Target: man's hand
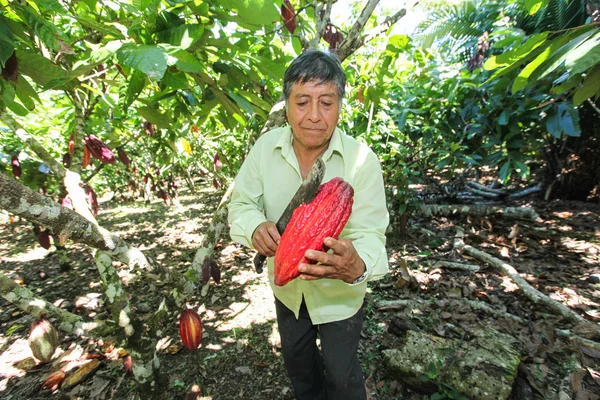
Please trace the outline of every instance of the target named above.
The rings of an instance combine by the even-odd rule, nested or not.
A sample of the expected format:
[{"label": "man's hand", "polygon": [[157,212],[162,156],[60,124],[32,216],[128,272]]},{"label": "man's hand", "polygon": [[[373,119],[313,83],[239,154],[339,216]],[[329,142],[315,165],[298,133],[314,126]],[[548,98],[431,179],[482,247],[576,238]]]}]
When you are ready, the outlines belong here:
[{"label": "man's hand", "polygon": [[253,233],[252,242],[253,247],[260,253],[268,257],[274,256],[281,238],[274,222],[270,221],[267,221],[260,224]]},{"label": "man's hand", "polygon": [[351,283],[358,279],[365,271],[366,266],[358,254],[351,241],[343,239],[337,240],[327,236],[324,241],[325,246],[329,247],[333,252],[333,254],[312,250],[308,250],[305,255],[307,258],[318,262],[320,264],[307,264],[301,263],[298,267],[300,274],[300,278],[306,280],[313,280],[325,278],[342,280],[347,283]]}]

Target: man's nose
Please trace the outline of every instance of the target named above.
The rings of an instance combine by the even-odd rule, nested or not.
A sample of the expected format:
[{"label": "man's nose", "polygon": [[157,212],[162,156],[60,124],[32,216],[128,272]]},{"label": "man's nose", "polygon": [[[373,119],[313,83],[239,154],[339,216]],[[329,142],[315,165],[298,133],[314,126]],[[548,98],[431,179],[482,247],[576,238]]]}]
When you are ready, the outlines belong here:
[{"label": "man's nose", "polygon": [[308,117],[311,122],[317,122],[321,119],[320,115],[320,111],[318,105],[318,101],[316,102],[312,102],[310,108]]}]

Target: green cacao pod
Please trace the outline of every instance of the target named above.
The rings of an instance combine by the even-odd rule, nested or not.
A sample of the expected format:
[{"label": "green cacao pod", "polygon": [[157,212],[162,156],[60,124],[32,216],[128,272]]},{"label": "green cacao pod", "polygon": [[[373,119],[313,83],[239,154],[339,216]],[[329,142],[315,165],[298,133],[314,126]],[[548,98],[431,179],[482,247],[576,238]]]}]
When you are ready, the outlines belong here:
[{"label": "green cacao pod", "polygon": [[307,250],[324,251],[323,241],[327,236],[337,239],[350,216],[353,202],[353,187],[341,178],[337,177],[322,185],[312,202],[302,204],[292,213],[292,217],[281,238],[276,253],[274,263],[274,281],[276,285],[282,286],[299,276],[298,265],[302,263],[315,263],[311,260],[308,260],[304,255]]},{"label": "green cacao pod", "polygon": [[32,323],[30,329],[28,343],[34,357],[39,360],[45,362],[50,361],[59,343],[58,333],[53,325],[45,316],[42,316]]},{"label": "green cacao pod", "polygon": [[179,332],[183,345],[190,350],[194,350],[198,348],[202,339],[203,333],[203,325],[200,316],[194,310],[188,309],[183,311],[180,317]]}]

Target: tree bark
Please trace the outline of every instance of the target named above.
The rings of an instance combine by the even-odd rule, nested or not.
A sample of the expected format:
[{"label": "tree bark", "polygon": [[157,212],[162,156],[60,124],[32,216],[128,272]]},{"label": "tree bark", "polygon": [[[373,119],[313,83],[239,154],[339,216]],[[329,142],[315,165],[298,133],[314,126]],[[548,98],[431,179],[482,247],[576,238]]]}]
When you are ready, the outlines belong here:
[{"label": "tree bark", "polygon": [[74,335],[79,336],[103,337],[114,334],[118,327],[114,324],[103,321],[98,321],[86,322],[79,316],[59,308],[42,298],[38,297],[32,292],[16,283],[7,276],[0,274],[0,293],[4,299],[37,318],[44,314],[48,317],[57,321],[57,328],[64,332]]}]

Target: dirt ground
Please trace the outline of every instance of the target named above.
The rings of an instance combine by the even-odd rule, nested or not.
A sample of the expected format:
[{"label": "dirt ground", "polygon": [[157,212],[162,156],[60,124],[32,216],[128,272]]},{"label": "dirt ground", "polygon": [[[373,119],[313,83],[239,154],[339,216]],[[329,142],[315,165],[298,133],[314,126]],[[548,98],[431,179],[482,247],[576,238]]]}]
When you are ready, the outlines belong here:
[{"label": "dirt ground", "polygon": [[[556,329],[573,329],[568,322],[526,298],[520,289],[501,273],[453,250],[453,241],[458,225],[466,230],[466,242],[513,265],[532,286],[596,324],[600,321],[600,284],[589,279],[591,274],[600,274],[600,205],[585,203],[554,201],[533,203],[541,218],[536,221],[513,220],[501,217],[471,217],[459,214],[451,218],[409,218],[406,234],[388,240],[390,272],[384,279],[370,283],[365,305],[366,317],[359,352],[371,400],[461,398],[444,389],[430,394],[406,387],[401,380],[387,373],[382,361],[382,350],[400,346],[401,339],[390,328],[393,320],[409,321],[418,329],[444,338],[479,327],[492,328],[515,337],[521,344],[521,363],[512,399],[554,399],[561,391],[575,399],[600,399],[600,351],[555,336]],[[161,366],[153,400],[182,399],[193,384],[199,385],[203,399],[294,399],[283,365],[273,302],[266,275],[255,273],[252,264],[254,253],[233,243],[226,232],[215,251],[222,276],[220,284],[212,282],[205,297],[199,291],[187,304],[201,314],[205,334],[200,348],[193,352],[181,347],[175,318],[157,345]],[[49,364],[34,363],[26,340],[32,318],[5,300],[0,298],[0,400],[57,399],[139,399],[131,374],[124,367],[124,358],[111,345],[110,339],[76,338],[60,333],[60,346]],[[90,319],[102,319],[108,315],[104,307],[101,284],[89,247],[70,243],[67,248],[68,260],[60,259],[53,246],[48,252],[37,243],[31,224],[18,220],[0,224],[0,272],[60,307]],[[165,206],[161,201],[126,203],[109,201],[101,204],[99,223],[165,266],[186,272],[222,194],[205,185],[192,195],[188,191],[179,197],[180,205]],[[121,272],[136,311],[142,319],[151,317],[170,288],[150,276],[140,276],[121,265]],[[76,386],[54,390],[41,387],[48,374],[69,360],[73,372],[85,357],[97,359],[97,370]],[[525,319],[525,324],[471,309],[463,300],[479,300],[498,310]],[[416,299],[428,303],[421,309],[379,310],[378,301]],[[440,259],[481,265],[481,271],[471,272],[435,267]],[[66,260],[70,265],[68,272],[60,268]]]}]

